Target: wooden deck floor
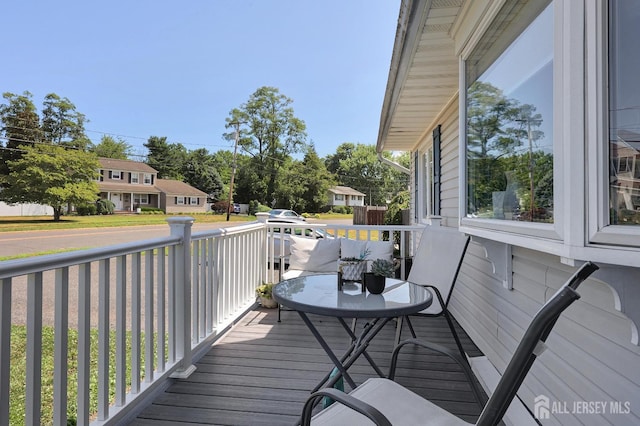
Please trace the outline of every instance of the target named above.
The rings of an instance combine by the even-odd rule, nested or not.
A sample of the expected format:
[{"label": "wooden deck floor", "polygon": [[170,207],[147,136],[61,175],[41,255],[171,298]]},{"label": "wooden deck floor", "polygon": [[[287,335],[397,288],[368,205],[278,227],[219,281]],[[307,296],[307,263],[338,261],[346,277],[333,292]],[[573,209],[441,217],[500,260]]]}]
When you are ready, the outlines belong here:
[{"label": "wooden deck floor", "polygon": [[[277,323],[277,310],[259,309],[251,312],[230,332],[215,344],[197,364],[197,371],[188,378],[175,381],[129,424],[134,426],[153,425],[292,425],[296,423],[309,392],[332,367],[329,359],[296,312],[282,311],[282,322]],[[396,379],[400,383],[468,421],[475,421],[481,411],[460,369],[446,357],[430,354],[420,349],[411,349],[401,356]],[[423,318],[411,318],[419,338],[455,347],[446,323],[442,318]],[[388,369],[395,327],[393,320],[373,341],[368,351],[385,373]],[[330,345],[337,350],[346,346],[348,340],[345,331],[334,318],[311,316],[314,322]],[[376,374],[370,366],[363,357],[349,370],[357,384]],[[467,353],[472,356],[482,355],[459,328]],[[408,329],[403,335],[409,337]]]}]

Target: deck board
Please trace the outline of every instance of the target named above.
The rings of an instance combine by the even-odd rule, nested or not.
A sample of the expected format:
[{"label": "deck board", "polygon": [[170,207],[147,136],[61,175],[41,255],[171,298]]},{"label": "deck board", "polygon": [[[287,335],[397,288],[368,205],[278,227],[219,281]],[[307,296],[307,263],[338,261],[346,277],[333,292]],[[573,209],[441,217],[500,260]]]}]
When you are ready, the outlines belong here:
[{"label": "deck board", "polygon": [[[309,392],[332,367],[330,360],[297,314],[291,311],[282,311],[282,322],[277,323],[277,310],[258,308],[247,315],[225,336],[216,342],[196,364],[197,369],[188,379],[177,379],[129,424],[133,426],[194,425],[291,425],[296,423]],[[475,400],[470,388],[458,366],[446,357],[430,353],[418,348],[411,348],[401,355],[395,380],[467,421],[475,421],[481,408]],[[411,318],[418,337],[456,348],[445,321],[441,318]],[[395,322],[391,321],[373,341],[367,351],[385,373],[388,369],[395,331]],[[335,319],[317,316],[309,316],[337,354],[348,344],[347,333]],[[377,375],[362,356],[348,371],[357,384]],[[482,355],[461,329],[457,329],[469,356]]]}]

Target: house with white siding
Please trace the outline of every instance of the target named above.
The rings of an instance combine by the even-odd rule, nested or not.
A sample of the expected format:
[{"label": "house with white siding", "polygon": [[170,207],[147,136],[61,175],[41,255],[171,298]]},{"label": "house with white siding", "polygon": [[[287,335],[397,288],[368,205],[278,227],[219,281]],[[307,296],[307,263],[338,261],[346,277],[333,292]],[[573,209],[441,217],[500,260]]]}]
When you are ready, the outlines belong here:
[{"label": "house with white siding", "polygon": [[[504,420],[509,424],[528,424],[536,420],[546,425],[640,425],[640,352],[638,330],[640,323],[640,235],[638,137],[640,133],[640,51],[636,45],[640,34],[640,1],[534,0],[410,0],[402,1],[376,151],[411,151],[411,209],[412,223],[453,227],[472,237],[450,304],[453,315],[485,355],[470,361],[487,391],[503,371],[533,314],[584,261],[594,261],[601,269],[579,288],[582,298],[561,317],[547,343],[548,347],[526,378],[517,397],[523,407],[520,418]],[[597,412],[579,410],[586,405],[605,407]]]},{"label": "house with white siding", "polygon": [[364,206],[365,194],[350,187],[342,186],[335,186],[328,189],[328,206]]}]

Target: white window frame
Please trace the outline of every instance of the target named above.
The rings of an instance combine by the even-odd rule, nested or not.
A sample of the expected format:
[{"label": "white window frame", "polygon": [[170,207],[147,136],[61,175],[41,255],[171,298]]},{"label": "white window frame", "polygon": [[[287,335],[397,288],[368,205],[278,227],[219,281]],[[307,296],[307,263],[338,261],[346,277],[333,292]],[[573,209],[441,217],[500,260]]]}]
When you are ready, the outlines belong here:
[{"label": "white window frame", "polygon": [[587,96],[595,101],[588,102],[586,111],[588,127],[588,147],[589,169],[597,171],[587,175],[589,192],[596,195],[588,199],[588,241],[591,246],[606,244],[611,245],[629,246],[638,250],[640,238],[640,226],[628,225],[609,225],[609,173],[608,169],[609,151],[608,92],[608,65],[607,61],[608,43],[608,2],[587,2],[586,10],[587,24],[597,29],[586,34],[587,58],[590,69],[595,69],[594,73],[588,74],[586,83]]},{"label": "white window frame", "polygon": [[337,201],[345,201],[345,195],[343,194],[334,194],[334,200]]},{"label": "white window frame", "polygon": [[114,180],[122,180],[122,176],[123,172],[119,170],[112,170],[111,173],[111,179]]},{"label": "white window frame", "polygon": [[147,185],[151,185],[152,183],[152,174],[150,173],[144,173],[143,184]]},{"label": "white window frame", "polygon": [[189,197],[190,205],[198,205],[198,198],[196,197]]},{"label": "white window frame", "polygon": [[139,173],[137,172],[131,172],[131,184],[139,184]]},{"label": "white window frame", "polygon": [[[554,18],[553,102],[554,106],[553,145],[554,165],[554,222],[550,224],[544,223],[510,221],[495,219],[479,219],[467,217],[467,203],[466,130],[466,98],[465,63],[480,40],[482,34],[477,34],[461,52],[459,66],[459,132],[460,136],[459,153],[460,180],[459,187],[460,230],[469,234],[484,238],[565,256],[564,245],[564,229],[566,205],[565,189],[566,179],[576,175],[573,168],[585,169],[581,161],[572,161],[568,167],[563,160],[567,153],[569,144],[561,143],[564,139],[570,141],[572,136],[560,124],[568,122],[564,115],[566,102],[580,102],[582,97],[572,98],[574,92],[580,91],[577,85],[568,84],[566,64],[575,62],[563,62],[563,50],[568,49],[564,57],[577,55],[564,44],[572,42],[564,26],[565,20],[574,20],[565,11],[571,4],[564,4],[566,0],[553,0],[552,3]],[[478,28],[488,28],[499,11],[499,6],[488,10]],[[582,72],[582,61],[578,67]]]},{"label": "white window frame", "polygon": [[[464,61],[471,53],[481,35],[474,36],[460,53],[459,146],[460,181],[459,186],[460,230],[476,237],[531,249],[559,256],[563,262],[571,265],[576,261],[591,260],[597,262],[637,267],[640,262],[640,226],[609,225],[609,184],[608,81],[607,45],[608,37],[608,2],[577,2],[570,0],[554,0],[554,89],[553,93],[554,113],[554,224],[549,224],[466,218],[466,211],[466,89]],[[486,28],[498,10],[491,10],[480,23],[479,28]],[[585,80],[574,77],[585,75]]]},{"label": "white window frame", "polygon": [[185,205],[185,197],[183,196],[177,196],[176,199],[176,205]]},{"label": "white window frame", "polygon": [[134,204],[147,205],[149,204],[149,195],[147,194],[134,194],[133,196]]}]

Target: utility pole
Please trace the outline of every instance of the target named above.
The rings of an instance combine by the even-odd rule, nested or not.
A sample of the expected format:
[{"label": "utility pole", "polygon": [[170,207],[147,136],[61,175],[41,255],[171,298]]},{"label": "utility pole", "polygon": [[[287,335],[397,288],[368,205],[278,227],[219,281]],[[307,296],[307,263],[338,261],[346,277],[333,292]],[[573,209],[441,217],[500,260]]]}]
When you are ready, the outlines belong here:
[{"label": "utility pole", "polygon": [[228,203],[226,221],[230,221],[230,211],[232,199],[234,181],[236,170],[236,161],[237,149],[239,137],[239,130],[240,122],[234,122],[230,124],[235,125],[235,139],[233,156],[232,167],[232,172],[230,181]]}]

